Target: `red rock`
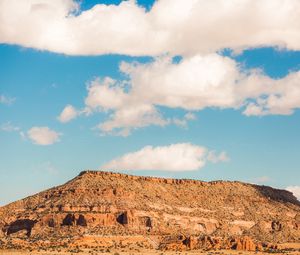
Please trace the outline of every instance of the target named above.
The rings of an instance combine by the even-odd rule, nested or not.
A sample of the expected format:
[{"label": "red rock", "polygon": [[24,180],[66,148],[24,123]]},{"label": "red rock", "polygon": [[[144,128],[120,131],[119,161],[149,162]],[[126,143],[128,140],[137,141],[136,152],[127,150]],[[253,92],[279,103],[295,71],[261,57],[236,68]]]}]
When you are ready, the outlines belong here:
[{"label": "red rock", "polygon": [[[204,249],[234,249],[251,251],[266,249],[276,249],[275,245],[269,244],[263,246],[262,242],[288,242],[292,240],[299,240],[300,234],[298,230],[300,223],[300,205],[290,192],[271,188],[238,182],[227,182],[223,181],[205,182],[194,180],[187,180],[167,179],[155,177],[141,177],[107,172],[85,171],[75,178],[63,185],[48,190],[0,208],[0,240],[4,243],[8,234],[11,238],[9,242],[17,241],[13,236],[20,235],[28,244],[35,246],[37,239],[50,245],[55,245],[83,237],[90,237],[108,236],[112,238],[125,235],[129,236],[158,237],[157,245],[163,249],[186,250],[199,248]],[[246,232],[249,237],[242,235]]]}]

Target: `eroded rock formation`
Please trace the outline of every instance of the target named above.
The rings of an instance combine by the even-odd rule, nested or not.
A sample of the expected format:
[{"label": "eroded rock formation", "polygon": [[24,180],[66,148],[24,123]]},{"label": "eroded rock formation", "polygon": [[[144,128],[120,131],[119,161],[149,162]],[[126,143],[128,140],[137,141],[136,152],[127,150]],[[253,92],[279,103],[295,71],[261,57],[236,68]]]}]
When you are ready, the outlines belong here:
[{"label": "eroded rock formation", "polygon": [[250,251],[277,248],[273,244],[281,242],[300,242],[300,205],[296,198],[288,191],[238,182],[227,182],[223,181],[205,182],[194,180],[184,180],[144,177],[105,172],[85,171],[72,180],[61,186],[53,188],[0,208],[0,246],[7,247],[15,239],[20,238],[29,245],[36,245],[36,239],[49,245],[105,245],[109,243],[105,237],[116,238],[112,245],[116,245],[118,239],[123,244],[139,236],[141,244],[148,247],[170,250],[207,249],[219,249],[223,248]]}]

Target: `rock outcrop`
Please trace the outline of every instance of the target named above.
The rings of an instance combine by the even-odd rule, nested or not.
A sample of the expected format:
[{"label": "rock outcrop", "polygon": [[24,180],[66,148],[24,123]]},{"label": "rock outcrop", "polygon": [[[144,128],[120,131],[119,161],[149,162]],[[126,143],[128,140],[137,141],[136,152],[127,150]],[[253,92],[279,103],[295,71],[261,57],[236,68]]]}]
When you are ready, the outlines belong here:
[{"label": "rock outcrop", "polygon": [[162,240],[159,248],[162,250],[174,250],[179,251],[200,249],[207,250],[212,250],[225,249],[243,251],[256,251],[273,250],[277,250],[277,245],[256,241],[252,238],[247,236],[243,236],[232,238],[224,238],[208,236],[201,236],[203,237],[193,236],[185,237],[181,235],[173,237],[169,236]]},{"label": "rock outcrop", "polygon": [[142,246],[170,250],[213,249],[231,249],[252,251],[267,249],[276,249],[276,244],[282,242],[300,242],[300,205],[296,198],[288,191],[238,182],[215,181],[211,182],[206,182],[194,180],[172,179],[134,176],[109,172],[83,171],[80,175],[63,185],[50,189],[0,208],[0,247],[12,247],[16,240],[21,241],[29,246],[40,245],[79,245],[88,246],[93,244],[106,245],[108,237],[115,240],[111,245],[116,245],[118,239],[122,244],[129,243],[137,237]]}]

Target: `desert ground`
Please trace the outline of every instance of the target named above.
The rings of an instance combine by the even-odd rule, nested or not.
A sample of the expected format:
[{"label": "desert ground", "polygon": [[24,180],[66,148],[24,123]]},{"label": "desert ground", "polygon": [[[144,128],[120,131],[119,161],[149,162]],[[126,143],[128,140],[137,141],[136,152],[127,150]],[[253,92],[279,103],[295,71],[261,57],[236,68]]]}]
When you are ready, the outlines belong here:
[{"label": "desert ground", "polygon": [[[76,255],[94,255],[101,254],[106,255],[110,254],[115,255],[135,255],[139,254],[148,255],[176,255],[180,254],[187,255],[194,255],[198,254],[205,255],[266,255],[271,253],[269,252],[255,252],[233,251],[229,250],[209,251],[185,251],[181,252],[177,251],[151,251],[147,250],[143,251],[132,251],[128,252],[122,251],[112,251],[108,252],[90,251],[92,250],[86,251],[82,251],[77,253],[69,251],[10,251],[4,250],[0,251],[0,255]],[[284,251],[280,252],[272,252],[272,254],[283,255],[299,255],[300,251]]]},{"label": "desert ground", "polygon": [[206,251],[202,250],[184,251],[163,251],[159,250],[139,249],[129,251],[125,251],[124,249],[104,251],[93,249],[95,250],[80,250],[82,251],[75,250],[61,249],[45,251],[43,250],[35,251],[7,250],[0,250],[0,255],[99,255],[97,254],[106,255],[110,254],[115,255],[135,255],[139,254],[146,255],[180,255],[178,254],[187,255],[240,255],[265,255],[269,254],[286,255],[300,255],[300,243],[285,243],[278,246],[282,251],[256,252],[243,251],[229,250],[216,250]]}]

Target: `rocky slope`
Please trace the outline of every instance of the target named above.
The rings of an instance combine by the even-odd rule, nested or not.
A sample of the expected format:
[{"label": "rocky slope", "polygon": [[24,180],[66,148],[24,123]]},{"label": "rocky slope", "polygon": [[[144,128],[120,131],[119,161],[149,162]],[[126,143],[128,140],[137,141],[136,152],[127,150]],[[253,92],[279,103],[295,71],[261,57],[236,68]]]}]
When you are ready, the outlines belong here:
[{"label": "rocky slope", "polygon": [[170,179],[134,176],[109,172],[83,171],[75,178],[63,185],[45,191],[10,204],[0,208],[0,248],[22,246],[34,246],[45,245],[54,246],[105,247],[138,245],[151,248],[180,250],[202,248],[226,248],[250,250],[269,248],[275,248],[271,243],[276,244],[283,242],[300,242],[300,204],[290,192],[269,187],[243,183],[222,181],[206,182],[191,180]]}]

